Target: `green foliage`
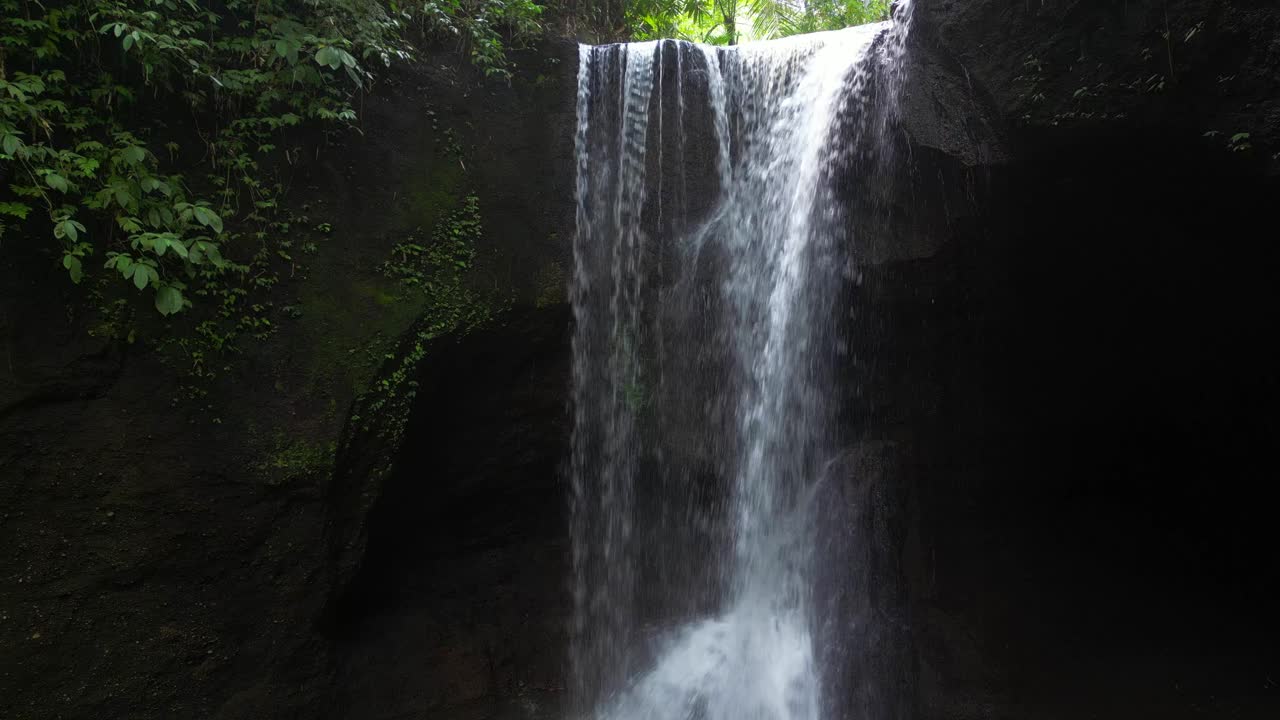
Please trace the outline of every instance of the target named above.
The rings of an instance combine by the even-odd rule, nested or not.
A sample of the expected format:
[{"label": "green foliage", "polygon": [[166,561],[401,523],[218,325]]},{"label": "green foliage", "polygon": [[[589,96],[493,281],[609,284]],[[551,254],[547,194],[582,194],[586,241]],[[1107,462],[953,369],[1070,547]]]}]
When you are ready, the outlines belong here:
[{"label": "green foliage", "polygon": [[352,422],[359,423],[362,416],[377,424],[379,436],[398,442],[417,391],[416,371],[430,340],[452,332],[470,330],[490,320],[500,303],[478,291],[470,278],[476,255],[476,245],[483,237],[478,198],[470,194],[453,213],[437,224],[428,243],[415,235],[396,245],[389,260],[379,268],[388,277],[399,281],[406,301],[415,294],[430,310],[419,322],[406,346],[398,353],[387,353],[384,358],[391,362],[369,393],[361,401]]},{"label": "green foliage", "polygon": [[428,0],[417,8],[425,30],[454,38],[460,50],[467,52],[473,61],[486,75],[508,77],[509,70],[505,55],[507,45],[520,44],[542,33],[539,18],[544,8],[531,0]]},{"label": "green foliage", "polygon": [[527,0],[454,0],[406,4],[376,0],[229,0],[213,4],[183,0],[0,0],[0,248],[19,234],[36,243],[43,234],[73,283],[114,278],[122,283],[104,292],[143,294],[161,315],[177,315],[205,296],[226,302],[262,287],[263,254],[289,256],[279,240],[282,186],[270,168],[295,161],[302,148],[290,144],[302,124],[343,128],[355,122],[358,93],[375,79],[375,70],[410,56],[407,31],[460,37],[459,44],[490,75],[506,74],[505,43],[537,34],[540,7]]},{"label": "green foliage", "polygon": [[281,486],[308,479],[315,480],[332,471],[336,455],[336,443],[331,442],[317,443],[278,431],[274,439],[273,445],[258,465],[258,470],[263,474],[269,486]]},{"label": "green foliage", "polygon": [[[1226,149],[1231,152],[1246,152],[1252,149],[1252,143],[1250,142],[1251,134],[1247,132],[1238,132],[1230,135],[1226,140],[1225,145]],[[1210,130],[1204,133],[1202,137],[1214,139],[1223,136],[1222,132]]]},{"label": "green foliage", "polygon": [[1234,152],[1244,152],[1249,150],[1253,147],[1249,141],[1250,133],[1243,132],[1233,134],[1228,142],[1228,149]]},{"label": "green foliage", "polygon": [[[156,311],[169,316],[190,306],[192,291],[242,266],[223,257],[229,237],[223,220],[265,200],[259,158],[270,151],[269,136],[306,118],[351,121],[350,91],[368,76],[345,48],[384,55],[402,54],[385,19],[361,10],[370,6],[338,1],[308,4],[309,15],[295,17],[281,2],[232,0],[221,15],[191,0],[38,3],[25,0],[0,0],[0,146],[11,199],[5,201],[6,215],[44,217],[73,283],[102,270],[149,294]],[[173,160],[185,143],[201,143],[205,176],[180,175]],[[339,51],[346,79],[312,65]],[[172,128],[191,125],[204,128],[192,134]],[[23,229],[38,233],[40,223],[27,223]]]},{"label": "green foliage", "polygon": [[803,33],[838,29],[887,19],[889,14],[889,0],[811,0],[797,3],[786,0],[638,0],[627,6],[627,22],[633,36],[639,39],[676,38],[715,44],[735,44],[742,40],[768,39]]},{"label": "green foliage", "polygon": [[382,264],[379,269],[387,276],[398,280],[407,288],[420,288],[428,294],[440,294],[439,299],[446,304],[451,304],[450,295],[459,290],[458,283],[463,272],[470,268],[475,256],[475,243],[480,239],[482,228],[479,212],[478,198],[473,194],[466,197],[461,207],[435,228],[430,242],[424,245],[414,236],[396,245],[392,252],[392,259]]}]

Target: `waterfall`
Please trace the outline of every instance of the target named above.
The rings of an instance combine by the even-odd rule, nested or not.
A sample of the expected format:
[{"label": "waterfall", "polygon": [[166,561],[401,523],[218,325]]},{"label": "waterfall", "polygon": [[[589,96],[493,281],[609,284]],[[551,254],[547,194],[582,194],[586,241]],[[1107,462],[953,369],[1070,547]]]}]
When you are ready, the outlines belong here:
[{"label": "waterfall", "polygon": [[847,193],[835,175],[870,158],[865,147],[886,144],[906,26],[905,20],[721,49],[668,41],[580,48],[577,136],[577,231],[572,295],[575,314],[571,531],[574,602],[570,687],[572,716],[634,720],[796,720],[841,716],[849,703],[830,689],[847,651],[821,651],[844,641],[816,636],[820,627],[836,627],[813,594],[825,559],[814,550],[829,540],[820,490],[837,453],[838,351],[843,345],[839,301],[853,235]]}]

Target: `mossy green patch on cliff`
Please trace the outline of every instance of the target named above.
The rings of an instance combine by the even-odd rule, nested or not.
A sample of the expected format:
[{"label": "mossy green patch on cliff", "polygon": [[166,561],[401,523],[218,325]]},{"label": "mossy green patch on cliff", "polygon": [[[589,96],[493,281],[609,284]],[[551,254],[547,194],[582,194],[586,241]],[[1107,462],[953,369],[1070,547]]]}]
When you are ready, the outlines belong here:
[{"label": "mossy green patch on cliff", "polygon": [[309,340],[301,368],[305,384],[317,392],[326,387],[352,398],[368,389],[393,340],[402,334],[424,310],[422,304],[399,298],[397,286],[385,277],[370,274],[354,277],[350,283],[342,286],[307,285],[303,295],[304,315],[299,319]]},{"label": "mossy green patch on cliff", "polygon": [[318,478],[333,471],[337,446],[335,442],[313,442],[301,437],[292,437],[281,431],[275,435],[271,449],[266,451],[258,468],[264,475],[268,484],[274,486],[283,485],[309,478]]},{"label": "mossy green patch on cliff", "polygon": [[354,425],[371,428],[384,439],[397,443],[402,436],[417,389],[416,373],[419,364],[426,355],[427,342],[447,333],[469,330],[486,322],[502,307],[503,301],[497,294],[484,292],[475,287],[470,276],[483,233],[478,199],[474,194],[467,196],[460,206],[435,227],[429,239],[423,239],[418,231],[393,247],[390,258],[378,267],[385,277],[399,284],[401,305],[423,308],[418,321],[398,352],[384,355],[389,362],[381,377],[359,401],[351,419]]},{"label": "mossy green patch on cliff", "polygon": [[552,261],[538,268],[535,277],[536,288],[535,307],[540,308],[550,307],[566,302],[567,277],[564,269],[559,262]]},{"label": "mossy green patch on cliff", "polygon": [[[401,194],[388,209],[398,227],[417,228],[369,247],[355,248],[362,252],[342,256],[326,255],[324,266],[317,267],[313,275],[339,280],[306,284],[302,291],[303,331],[311,351],[302,358],[303,372],[310,389],[340,388],[345,404],[371,388],[379,367],[394,356],[394,345],[420,317],[449,313],[435,306],[455,304],[447,293],[410,292],[405,281],[417,267],[422,283],[440,284],[440,279],[425,277],[437,268],[422,266],[411,248],[428,248],[422,228],[439,228],[464,203],[466,174],[461,155],[451,132],[431,116],[430,132],[423,132],[416,155],[420,160]],[[389,269],[398,267],[404,269],[400,274]]]},{"label": "mossy green patch on cliff", "polygon": [[[111,294],[96,298],[99,319],[93,334],[148,343],[154,339],[162,358],[182,376],[174,400],[202,411],[216,422],[222,420],[214,387],[233,382],[238,370],[263,355],[275,366],[269,382],[279,396],[319,397],[340,408],[368,389],[388,351],[422,314],[430,312],[431,297],[405,292],[399,279],[388,275],[381,266],[389,247],[403,245],[405,236],[399,228],[436,227],[464,202],[466,170],[454,132],[434,121],[405,143],[416,161],[401,190],[377,200],[382,227],[349,227],[344,222],[343,210],[320,194],[292,207],[278,207],[275,196],[258,211],[259,232],[237,231],[241,240],[262,245],[250,264],[236,266],[224,277],[208,281],[200,291],[208,302],[176,319],[147,318],[141,326],[128,306]],[[288,328],[277,341],[272,339],[283,326]],[[336,410],[328,419],[337,423]]]},{"label": "mossy green patch on cliff", "polygon": [[461,190],[465,179],[465,173],[459,157],[445,157],[436,159],[429,168],[418,174],[418,181],[406,188],[407,204],[405,218],[410,225],[425,227],[432,227],[448,215],[463,199]]}]

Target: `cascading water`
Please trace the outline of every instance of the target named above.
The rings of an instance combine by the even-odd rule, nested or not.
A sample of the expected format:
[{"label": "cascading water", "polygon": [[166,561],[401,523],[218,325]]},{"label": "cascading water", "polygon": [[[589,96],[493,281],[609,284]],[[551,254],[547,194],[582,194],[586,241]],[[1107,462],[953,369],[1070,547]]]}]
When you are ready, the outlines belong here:
[{"label": "cascading water", "polygon": [[841,343],[837,305],[850,242],[850,218],[834,177],[868,141],[882,144],[889,99],[896,91],[905,21],[720,49],[667,41],[580,49],[577,145],[578,234],[575,243],[574,428],[572,518],[575,617],[570,688],[575,716],[625,719],[783,720],[841,716],[848,708],[823,679],[842,673],[840,639],[818,639],[819,628],[839,627],[814,600],[823,512],[817,491],[837,450],[835,365]]}]

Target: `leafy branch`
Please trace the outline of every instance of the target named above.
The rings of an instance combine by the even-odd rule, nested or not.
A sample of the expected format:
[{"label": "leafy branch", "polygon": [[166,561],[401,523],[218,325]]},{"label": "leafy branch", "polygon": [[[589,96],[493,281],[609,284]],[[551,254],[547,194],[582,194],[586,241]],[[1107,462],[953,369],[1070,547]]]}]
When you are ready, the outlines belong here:
[{"label": "leafy branch", "polygon": [[275,178],[269,158],[284,146],[286,161],[298,152],[287,144],[294,130],[305,124],[343,128],[355,124],[357,96],[375,80],[375,69],[412,57],[407,31],[466,36],[469,52],[489,75],[506,74],[503,39],[536,34],[539,7],[528,0],[455,0],[405,4],[372,0],[225,0],[216,4],[182,0],[0,0],[0,249],[16,235],[31,243],[44,235],[73,283],[116,276],[148,295],[157,312],[169,316],[192,307],[193,298],[228,292],[228,285],[257,285],[249,271],[280,222],[276,216],[283,185]]}]

